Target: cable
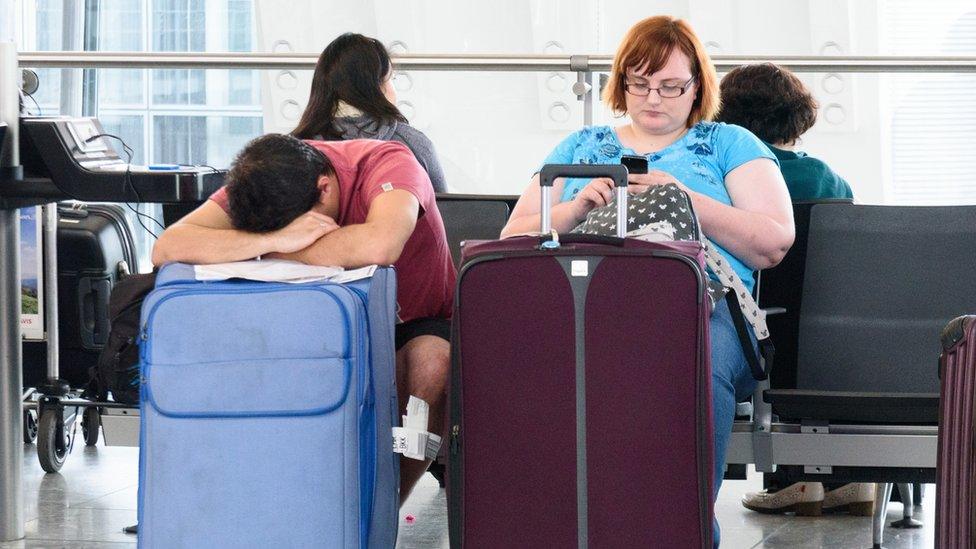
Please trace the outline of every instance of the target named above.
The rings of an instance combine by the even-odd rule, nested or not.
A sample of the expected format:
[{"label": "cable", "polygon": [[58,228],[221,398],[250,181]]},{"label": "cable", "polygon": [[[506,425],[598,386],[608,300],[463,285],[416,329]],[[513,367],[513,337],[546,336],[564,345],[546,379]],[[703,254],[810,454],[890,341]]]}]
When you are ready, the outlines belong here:
[{"label": "cable", "polygon": [[[109,137],[117,140],[122,146],[122,152],[126,154],[125,177],[123,183],[128,185],[132,192],[136,197],[137,202],[144,202],[139,194],[139,191],[132,182],[132,158],[133,152],[131,147],[120,137],[114,134],[108,133],[98,133],[87,138],[84,143],[89,143],[97,139],[104,137]],[[155,217],[141,212],[132,207],[128,202],[123,202],[132,212],[138,216],[137,219],[142,227],[147,232],[157,238],[156,234],[143,224],[140,218],[145,217],[150,218],[155,225],[164,231],[167,229]],[[126,190],[123,185],[122,192],[124,197]]]},{"label": "cable", "polygon": [[[123,148],[123,152],[127,155],[126,164],[126,168],[123,181],[122,195],[125,196],[126,192],[126,184],[131,189],[138,202],[142,203],[143,201],[139,193],[131,179],[131,169],[133,154],[133,149],[120,137],[116,135],[107,133],[99,133],[86,138],[84,142],[89,143],[99,138],[108,137],[118,140]],[[162,231],[166,228],[153,216],[140,212],[127,201],[123,204],[136,215],[136,219],[142,228],[148,232],[155,240],[159,237],[148,227],[143,223],[142,218],[144,217],[153,221]]]}]

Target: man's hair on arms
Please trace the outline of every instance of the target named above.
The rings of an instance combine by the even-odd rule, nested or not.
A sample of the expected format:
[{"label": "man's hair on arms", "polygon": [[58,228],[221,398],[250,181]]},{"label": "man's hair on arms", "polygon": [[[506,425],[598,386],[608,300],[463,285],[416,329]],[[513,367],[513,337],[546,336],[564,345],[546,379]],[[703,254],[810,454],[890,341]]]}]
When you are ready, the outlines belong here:
[{"label": "man's hair on arms", "polygon": [[319,198],[320,192],[317,184],[319,176],[333,173],[332,166],[326,156],[310,145],[294,137],[280,134],[269,134],[254,139],[246,144],[234,160],[227,175],[226,187],[231,221],[237,229],[253,232],[270,232],[284,227],[296,218],[309,211]]}]

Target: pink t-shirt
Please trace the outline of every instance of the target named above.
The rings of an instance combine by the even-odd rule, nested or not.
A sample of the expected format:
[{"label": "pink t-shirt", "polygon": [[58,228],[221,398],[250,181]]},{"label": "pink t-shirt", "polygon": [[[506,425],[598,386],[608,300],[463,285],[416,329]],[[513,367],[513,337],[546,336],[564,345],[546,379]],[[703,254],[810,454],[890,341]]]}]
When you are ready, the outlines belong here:
[{"label": "pink t-shirt", "polygon": [[[397,273],[398,317],[403,321],[426,317],[451,318],[456,272],[446,238],[443,222],[436,205],[433,188],[426,172],[406,146],[397,142],[361,139],[342,141],[306,141],[328,157],[338,178],[340,203],[337,222],[341,226],[365,223],[371,201],[381,194],[393,189],[406,190],[416,197],[420,205],[420,214],[413,233],[406,243],[399,258],[394,264]],[[221,188],[209,198],[227,212],[228,204],[225,188]]]}]

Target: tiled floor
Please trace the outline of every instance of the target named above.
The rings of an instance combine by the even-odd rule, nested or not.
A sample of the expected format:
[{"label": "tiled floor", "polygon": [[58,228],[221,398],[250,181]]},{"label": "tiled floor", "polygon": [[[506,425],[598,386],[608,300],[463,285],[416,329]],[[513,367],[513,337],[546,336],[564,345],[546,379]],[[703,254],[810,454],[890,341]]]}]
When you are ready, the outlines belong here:
[{"label": "tiled floor", "polygon": [[[137,449],[99,446],[90,448],[76,446],[60,474],[45,475],[38,464],[34,446],[24,445],[24,464],[26,519],[26,540],[0,544],[0,549],[29,548],[107,548],[133,546],[136,537],[122,533],[123,527],[136,521]],[[867,517],[836,516],[813,518],[762,515],[744,510],[738,500],[742,492],[757,490],[761,483],[759,475],[752,473],[747,481],[726,481],[716,509],[723,531],[723,548],[791,548],[795,547],[866,548],[871,546],[871,519]],[[445,495],[433,478],[427,475],[402,511],[398,548],[439,548],[448,546]],[[934,491],[929,485],[921,511],[916,516],[926,524],[922,530],[898,530],[887,528],[885,548],[925,548],[933,546]],[[902,506],[896,503],[889,506],[889,522],[901,518]],[[406,515],[412,515],[414,520],[407,524]]]}]

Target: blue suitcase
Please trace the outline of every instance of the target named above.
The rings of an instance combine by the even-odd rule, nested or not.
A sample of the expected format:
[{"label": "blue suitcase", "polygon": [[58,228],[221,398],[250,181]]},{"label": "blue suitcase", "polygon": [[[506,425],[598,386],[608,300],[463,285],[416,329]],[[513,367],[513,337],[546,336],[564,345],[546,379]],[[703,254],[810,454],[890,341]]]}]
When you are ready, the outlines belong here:
[{"label": "blue suitcase", "polygon": [[347,284],[321,283],[290,284],[244,281],[198,282],[190,265],[165,265],[142,309],[141,361],[142,373],[138,511],[140,547],[269,547],[390,548],[395,545],[398,516],[398,461],[392,447],[391,429],[398,419],[394,367],[395,277],[392,268],[378,268],[372,277]]}]

